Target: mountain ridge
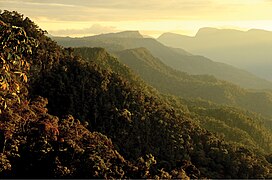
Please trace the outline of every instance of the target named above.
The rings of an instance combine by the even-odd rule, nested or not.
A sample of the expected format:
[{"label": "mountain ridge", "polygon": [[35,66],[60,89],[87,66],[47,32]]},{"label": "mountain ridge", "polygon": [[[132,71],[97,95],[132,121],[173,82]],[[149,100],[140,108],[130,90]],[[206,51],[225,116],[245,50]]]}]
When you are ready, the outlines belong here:
[{"label": "mountain ridge", "polygon": [[62,45],[66,47],[70,46],[75,47],[102,47],[113,53],[117,51],[134,48],[143,47],[147,48],[155,57],[159,58],[166,64],[175,69],[186,72],[190,74],[206,74],[213,75],[218,78],[224,80],[229,81],[246,88],[259,89],[272,89],[272,82],[259,78],[243,70],[240,70],[232,66],[221,63],[215,62],[203,56],[193,55],[182,49],[176,49],[168,47],[151,38],[121,38],[115,37],[106,39],[102,36],[91,36],[87,38],[57,38],[59,37],[52,38]]},{"label": "mountain ridge", "polygon": [[223,29],[205,28],[200,30],[195,36],[186,36],[173,33],[166,33],[161,35],[157,40],[163,43],[172,47],[184,48],[184,49],[195,54],[199,54],[220,62],[222,62],[233,65],[233,66],[244,69],[260,77],[270,80],[272,79],[272,74],[270,70],[268,70],[272,68],[272,64],[269,60],[272,58],[272,54],[270,48],[272,40],[272,32],[258,29],[251,29],[247,31],[242,31],[230,29]]},{"label": "mountain ridge", "polygon": [[137,31],[131,31],[127,30],[129,31],[124,31],[113,33],[108,33],[102,34],[91,36],[87,36],[84,38],[92,37],[96,37],[111,38],[115,37],[118,38],[144,38],[144,36],[139,33],[141,32]]},{"label": "mountain ridge", "polygon": [[[220,87],[220,83],[225,86],[229,85],[207,76],[199,76],[201,75],[194,76],[176,71],[164,65],[160,60],[153,57],[149,51],[144,48],[137,48],[135,49],[130,49],[124,50],[116,54],[117,58],[116,60],[122,62],[137,74],[147,83],[151,85],[161,92],[168,94],[176,95],[184,99],[181,99],[177,108],[184,111],[183,113],[192,115],[192,113],[196,113],[196,116],[191,116],[195,119],[199,119],[199,125],[202,126],[204,122],[204,127],[217,133],[223,134],[227,128],[230,133],[226,133],[227,137],[233,141],[239,143],[243,142],[251,146],[261,143],[250,133],[254,130],[265,134],[259,139],[267,139],[265,132],[269,135],[269,130],[264,128],[265,126],[261,124],[262,130],[257,128],[264,119],[262,120],[252,113],[247,114],[246,111],[241,109],[232,107],[230,105],[222,105],[212,104],[207,98],[203,97],[202,104],[201,106],[200,100],[191,100],[194,98],[199,98],[199,96],[188,96],[188,93],[193,91],[198,87],[200,91],[196,94],[206,94],[200,84],[208,86],[209,91],[214,92],[213,94],[215,97],[216,86]],[[75,53],[89,60],[88,57],[92,54],[93,48],[76,48]],[[248,92],[238,89],[231,92],[224,89],[225,93],[218,97],[222,102],[223,98],[227,99],[224,94],[230,94],[227,96],[235,96],[233,95],[241,96]],[[230,132],[242,135],[246,140],[241,139],[238,141],[232,136]],[[270,151],[270,144],[263,143],[261,146],[267,148],[266,151]],[[217,111],[224,113],[224,117],[218,116]],[[222,129],[219,131],[213,127],[219,125]],[[189,107],[190,111],[186,111],[184,105]],[[170,97],[169,101],[176,98],[174,97]],[[116,69],[114,66],[110,65],[109,67]],[[205,103],[204,99],[206,99],[208,106]],[[247,128],[243,127],[248,123],[251,125],[246,125]],[[179,94],[175,93],[174,91],[179,92]],[[215,86],[215,90],[213,90],[213,86]],[[179,101],[178,97],[175,101]],[[225,117],[229,117],[229,119],[225,119]],[[123,66],[120,63],[119,66]],[[123,76],[127,78],[127,75]],[[229,87],[230,89],[235,87]],[[168,101],[168,98],[164,99]],[[228,104],[226,102],[222,104]],[[269,143],[269,140],[265,141]]]},{"label": "mountain ridge", "polygon": [[[221,104],[225,104],[251,110],[266,115],[271,116],[269,109],[272,107],[272,101],[268,100],[272,98],[272,94],[270,93],[249,91],[233,84],[223,81],[219,80],[212,76],[204,75],[190,75],[186,73],[178,71],[164,64],[160,59],[153,57],[151,53],[147,49],[143,48],[138,48],[134,49],[129,49],[118,52],[115,53],[121,62],[127,65],[140,75],[146,81],[157,89],[164,93],[169,93],[180,97],[187,98],[201,98]],[[256,102],[257,96],[258,98],[259,105],[255,106],[251,106],[251,102]],[[86,57],[87,54],[81,53],[82,56]]]}]

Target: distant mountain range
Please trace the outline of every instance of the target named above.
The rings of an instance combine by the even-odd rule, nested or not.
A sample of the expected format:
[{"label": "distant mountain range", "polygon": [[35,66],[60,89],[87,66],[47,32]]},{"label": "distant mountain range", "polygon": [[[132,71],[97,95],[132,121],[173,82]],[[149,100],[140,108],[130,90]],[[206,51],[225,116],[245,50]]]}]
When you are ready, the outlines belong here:
[{"label": "distant mountain range", "polygon": [[271,49],[272,45],[272,32],[263,30],[253,29],[246,31],[242,31],[230,29],[202,28],[201,28],[194,37],[182,35],[171,33],[165,33],[160,36],[157,40],[169,46],[174,47],[182,48],[187,50],[195,54],[199,54],[207,57],[219,62],[224,62],[249,71],[261,77],[271,80],[272,78],[272,53]]},{"label": "distant mountain range", "polygon": [[203,56],[194,55],[180,48],[173,48],[166,46],[159,42],[155,39],[151,38],[145,38],[137,31],[126,31],[124,32],[116,33],[104,34],[93,36],[79,38],[61,37],[54,37],[52,38],[61,45],[65,47],[102,47],[106,49],[111,52],[115,52],[127,49],[131,49],[136,48],[143,47],[147,49],[151,52],[153,56],[159,58],[162,62],[171,67],[175,69],[195,75],[204,74],[212,75],[219,79],[228,81],[236,84],[242,86],[240,87],[255,89],[272,89],[272,83],[266,80],[260,78],[248,72],[223,63],[216,62],[209,59]]}]

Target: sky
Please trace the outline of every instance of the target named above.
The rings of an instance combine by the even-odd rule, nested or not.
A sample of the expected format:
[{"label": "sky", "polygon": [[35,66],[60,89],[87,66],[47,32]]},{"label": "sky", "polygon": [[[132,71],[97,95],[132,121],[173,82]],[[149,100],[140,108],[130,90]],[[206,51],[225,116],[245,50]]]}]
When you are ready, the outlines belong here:
[{"label": "sky", "polygon": [[258,29],[272,30],[272,0],[0,0],[0,9],[3,10],[17,11],[30,18],[43,29],[48,31],[49,34],[60,36],[85,36],[104,33],[117,32],[127,30],[138,30],[143,34],[156,37],[165,32],[172,32],[187,35],[194,36],[198,29],[204,27],[229,28],[241,30]]}]

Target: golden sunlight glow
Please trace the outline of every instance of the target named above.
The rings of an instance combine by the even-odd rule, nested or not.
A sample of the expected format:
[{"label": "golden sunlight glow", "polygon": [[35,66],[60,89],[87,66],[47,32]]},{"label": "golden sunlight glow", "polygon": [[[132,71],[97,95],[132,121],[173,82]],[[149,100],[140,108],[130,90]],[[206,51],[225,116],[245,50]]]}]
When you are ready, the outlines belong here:
[{"label": "golden sunlight glow", "polygon": [[54,35],[69,36],[82,36],[127,30],[138,30],[144,33],[155,37],[164,32],[174,32],[193,36],[197,32],[199,28],[206,27],[229,28],[233,28],[241,30],[247,30],[252,28],[272,30],[272,0],[171,0],[167,1],[161,0],[152,0],[148,1],[142,0],[113,0],[103,1],[95,0],[89,1],[79,0],[75,2],[71,0],[60,0],[56,2],[52,0],[44,1],[39,0],[35,1],[27,0],[0,0],[1,9],[15,10],[20,12],[34,20],[41,28],[45,29],[50,33]]}]

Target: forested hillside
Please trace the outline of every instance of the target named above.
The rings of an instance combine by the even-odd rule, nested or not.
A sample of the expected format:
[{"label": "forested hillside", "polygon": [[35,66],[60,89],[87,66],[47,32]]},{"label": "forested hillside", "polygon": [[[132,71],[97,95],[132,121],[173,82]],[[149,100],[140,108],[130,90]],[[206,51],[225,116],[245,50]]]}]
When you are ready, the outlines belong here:
[{"label": "forested hillside", "polygon": [[[127,65],[143,78],[148,83],[163,93],[167,93],[186,98],[200,98],[220,104],[234,106],[260,113],[268,117],[272,116],[271,110],[272,106],[272,95],[268,92],[264,92],[250,91],[239,87],[230,83],[216,79],[212,76],[204,75],[190,75],[186,73],[175,70],[162,63],[160,59],[156,58],[145,48],[137,48],[135,49],[131,49],[120,51],[115,53],[121,62]],[[87,59],[91,57],[92,52],[91,48],[76,48],[76,52],[83,56]]]},{"label": "forested hillside", "polygon": [[[170,99],[166,98],[176,109],[183,110],[181,113],[186,113],[199,120],[199,125],[216,133],[219,133],[229,140],[246,145],[269,152],[272,150],[271,122],[270,120],[259,116],[253,113],[246,113],[246,111],[209,102],[209,100],[222,104],[234,105],[236,99],[230,98],[234,95],[241,96],[249,92],[233,85],[229,83],[223,82],[209,76],[191,75],[174,70],[164,65],[160,60],[155,58],[144,48],[137,49],[125,50],[118,53],[119,60],[127,65],[136,72],[148,83],[163,93],[175,95],[183,98],[170,97]],[[81,55],[90,61],[105,61],[110,58],[110,55],[106,53],[104,49],[92,48],[76,48],[75,52]],[[108,63],[108,67],[115,69],[115,72],[118,72],[125,77],[132,77],[115,68],[117,67],[121,67],[121,65],[116,66],[116,64]],[[91,56],[93,54],[99,54],[99,58]],[[221,94],[217,93],[218,88],[223,92]],[[203,100],[191,100],[194,98],[201,99]],[[216,111],[218,116],[213,115]],[[257,132],[255,137],[253,132]],[[112,61],[114,61],[111,56]]]},{"label": "forested hillside", "polygon": [[137,77],[126,67],[100,49],[92,49],[93,59],[88,61],[81,57],[74,54],[71,48],[63,49],[49,38],[30,20],[15,12],[3,11],[0,15],[1,61],[0,128],[1,132],[0,137],[0,178],[179,178],[183,179],[192,178],[272,178],[271,157],[244,146],[228,142],[199,126],[195,121],[175,107],[155,90]]}]

